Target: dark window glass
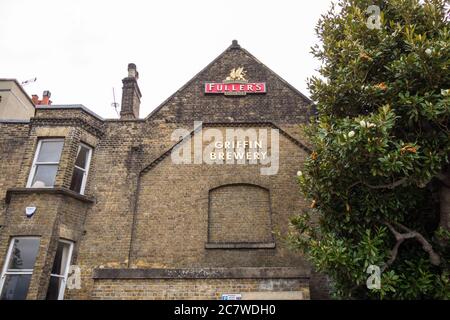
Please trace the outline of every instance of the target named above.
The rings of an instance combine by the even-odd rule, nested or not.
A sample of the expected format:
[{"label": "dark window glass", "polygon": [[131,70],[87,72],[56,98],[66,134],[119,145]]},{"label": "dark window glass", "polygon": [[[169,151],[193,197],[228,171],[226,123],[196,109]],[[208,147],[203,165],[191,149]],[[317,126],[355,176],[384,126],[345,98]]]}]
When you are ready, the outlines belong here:
[{"label": "dark window glass", "polygon": [[51,276],[50,279],[49,285],[46,298],[48,300],[58,300],[60,290],[63,280],[63,278]]},{"label": "dark window glass", "polygon": [[83,146],[80,146],[79,152],[76,160],[75,165],[81,168],[86,169],[86,166],[88,161],[89,151],[91,151],[87,148]]},{"label": "dark window glass", "polygon": [[0,300],[15,300],[26,299],[27,294],[33,271],[39,247],[39,238],[13,238],[9,248],[6,264],[8,266],[2,276],[3,281],[0,296]]},{"label": "dark window glass", "polygon": [[76,192],[80,193],[83,181],[84,173],[84,171],[76,167],[75,166],[74,170],[71,183],[70,189]]},{"label": "dark window glass", "polygon": [[0,299],[3,300],[22,300],[26,299],[31,278],[32,274],[6,274],[2,292]]},{"label": "dark window glass", "polygon": [[14,243],[9,262],[8,270],[13,269],[33,269],[35,262],[39,246],[39,239],[33,238],[13,238]]},{"label": "dark window glass", "polygon": [[58,244],[58,245],[52,269],[51,274],[55,274],[60,275],[62,274],[62,262],[64,247],[60,241]]},{"label": "dark window glass", "polygon": [[62,293],[65,285],[66,277],[66,273],[68,266],[70,262],[70,250],[71,246],[68,242],[59,241],[54,261],[52,268],[50,280],[48,289],[46,299],[51,300],[58,300],[60,293]]}]

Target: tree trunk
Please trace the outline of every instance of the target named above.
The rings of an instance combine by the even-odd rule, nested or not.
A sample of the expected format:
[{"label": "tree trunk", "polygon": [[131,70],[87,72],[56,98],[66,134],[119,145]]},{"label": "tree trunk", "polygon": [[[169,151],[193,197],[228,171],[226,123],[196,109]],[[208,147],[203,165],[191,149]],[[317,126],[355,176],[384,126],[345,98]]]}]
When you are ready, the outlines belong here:
[{"label": "tree trunk", "polygon": [[[440,203],[440,221],[439,226],[450,233],[450,168],[447,168],[443,173],[439,174],[438,178],[440,181],[439,197]],[[450,244],[450,239],[444,237],[443,239],[439,239],[440,244],[444,247],[448,247]]]},{"label": "tree trunk", "polygon": [[447,185],[443,184],[442,183],[439,191],[440,207],[440,227],[444,228],[445,230],[450,231],[450,189]]}]

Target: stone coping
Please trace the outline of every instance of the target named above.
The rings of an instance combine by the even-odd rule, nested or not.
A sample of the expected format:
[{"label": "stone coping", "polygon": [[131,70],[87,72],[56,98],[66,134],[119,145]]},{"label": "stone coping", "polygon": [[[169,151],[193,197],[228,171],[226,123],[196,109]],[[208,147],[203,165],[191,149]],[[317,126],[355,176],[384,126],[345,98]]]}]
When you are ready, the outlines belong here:
[{"label": "stone coping", "polygon": [[131,268],[123,269],[116,269],[98,268],[93,270],[93,279],[275,279],[296,279],[303,278],[308,279],[311,271],[303,269],[291,267],[234,267],[232,268],[191,268],[169,269],[154,268],[144,269]]},{"label": "stone coping", "polygon": [[36,109],[43,110],[47,110],[68,109],[77,109],[81,110],[94,117],[101,121],[104,121],[105,119],[94,112],[88,108],[81,104],[67,104],[63,105],[54,104],[50,105],[39,105],[35,106]]},{"label": "stone coping", "polygon": [[68,196],[86,203],[93,203],[95,202],[94,198],[79,194],[71,190],[64,188],[58,187],[56,188],[9,188],[6,193],[5,202],[8,203],[10,202],[12,194],[31,194],[35,193],[40,194],[58,194]]}]

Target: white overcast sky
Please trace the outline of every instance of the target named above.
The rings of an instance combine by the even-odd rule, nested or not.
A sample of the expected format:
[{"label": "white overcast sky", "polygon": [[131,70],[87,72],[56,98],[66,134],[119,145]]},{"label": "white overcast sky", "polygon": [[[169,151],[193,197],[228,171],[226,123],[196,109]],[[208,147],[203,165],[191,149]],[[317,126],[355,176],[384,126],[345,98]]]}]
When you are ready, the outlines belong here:
[{"label": "white overcast sky", "polygon": [[111,88],[115,88],[117,102],[121,102],[121,79],[127,75],[127,63],[134,62],[140,74],[139,84],[143,95],[140,116],[144,117],[184,84],[228,47],[233,39],[282,77],[309,97],[306,80],[315,73],[319,64],[310,53],[310,47],[318,41],[313,31],[319,17],[329,9],[331,0],[300,1],[296,0],[228,0],[224,1],[190,0],[139,1],[135,0],[108,1],[92,0],[65,1],[59,0],[0,0],[0,78],[15,78],[20,82],[37,77],[37,81],[24,87],[29,94],[38,94],[41,98],[43,90],[51,90],[53,104],[82,104],[105,118],[118,118],[111,104],[113,100]]}]

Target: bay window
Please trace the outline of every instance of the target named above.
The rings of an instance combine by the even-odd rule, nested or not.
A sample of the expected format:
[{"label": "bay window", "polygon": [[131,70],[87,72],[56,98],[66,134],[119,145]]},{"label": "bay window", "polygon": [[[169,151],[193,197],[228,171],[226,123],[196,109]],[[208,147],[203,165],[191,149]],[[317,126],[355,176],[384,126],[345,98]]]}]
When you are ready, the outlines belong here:
[{"label": "bay window", "polygon": [[84,144],[80,144],[78,150],[73,173],[70,189],[80,194],[84,194],[88,173],[91,156],[92,150],[93,149]]},{"label": "bay window", "polygon": [[0,285],[0,300],[21,300],[26,299],[39,247],[39,238],[35,237],[14,237],[11,241],[3,269],[1,274]]},{"label": "bay window", "polygon": [[69,270],[73,247],[73,243],[65,240],[59,240],[58,245],[51,273],[49,285],[47,292],[46,300],[62,300],[64,297],[64,293],[66,285]]},{"label": "bay window", "polygon": [[36,188],[50,188],[54,186],[55,181],[63,146],[64,142],[64,139],[43,139],[39,140],[29,177],[27,187]]}]

